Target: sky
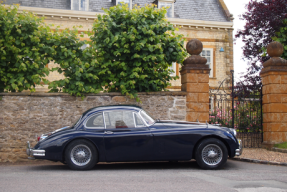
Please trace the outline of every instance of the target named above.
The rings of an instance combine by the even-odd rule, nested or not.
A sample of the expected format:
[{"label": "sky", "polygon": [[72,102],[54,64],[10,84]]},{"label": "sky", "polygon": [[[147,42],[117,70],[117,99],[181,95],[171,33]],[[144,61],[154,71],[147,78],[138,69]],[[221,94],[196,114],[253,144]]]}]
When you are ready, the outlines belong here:
[{"label": "sky", "polygon": [[[242,13],[246,12],[245,5],[251,0],[224,0],[225,3],[231,14],[233,14],[234,19],[233,22],[234,25],[233,26],[234,29],[233,34],[234,39],[235,39],[235,35],[238,29],[243,29],[244,25],[245,25],[245,21],[239,20],[239,15],[244,14]],[[247,68],[247,61],[245,61],[241,58],[243,57],[242,51],[242,47],[244,44],[241,39],[238,39],[234,40],[234,62],[235,80],[240,78],[240,73],[245,72]]]}]

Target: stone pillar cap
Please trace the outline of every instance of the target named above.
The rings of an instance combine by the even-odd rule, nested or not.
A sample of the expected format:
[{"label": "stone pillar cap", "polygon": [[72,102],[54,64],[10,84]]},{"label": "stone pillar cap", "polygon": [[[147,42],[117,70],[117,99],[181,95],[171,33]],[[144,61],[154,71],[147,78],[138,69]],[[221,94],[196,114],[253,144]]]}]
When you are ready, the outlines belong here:
[{"label": "stone pillar cap", "polygon": [[279,42],[271,42],[267,47],[267,52],[268,54],[271,58],[265,62],[263,64],[263,68],[260,73],[261,74],[271,71],[275,72],[278,71],[278,72],[282,71],[287,72],[287,60],[284,59],[280,57],[283,53],[284,49],[282,44]]},{"label": "stone pillar cap", "polygon": [[207,61],[207,59],[199,55],[202,51],[203,50],[203,46],[202,42],[197,39],[191,39],[186,45],[186,49],[187,51],[191,56],[184,60],[182,70],[187,69],[199,69],[210,70],[208,65],[206,65]]}]

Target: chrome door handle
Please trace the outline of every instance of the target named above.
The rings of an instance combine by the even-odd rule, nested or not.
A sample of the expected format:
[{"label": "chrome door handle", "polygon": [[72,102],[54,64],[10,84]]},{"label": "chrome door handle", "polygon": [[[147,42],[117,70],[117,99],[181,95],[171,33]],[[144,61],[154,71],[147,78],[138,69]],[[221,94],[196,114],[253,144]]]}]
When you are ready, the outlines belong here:
[{"label": "chrome door handle", "polygon": [[105,134],[113,134],[113,132],[111,131],[105,131]]}]

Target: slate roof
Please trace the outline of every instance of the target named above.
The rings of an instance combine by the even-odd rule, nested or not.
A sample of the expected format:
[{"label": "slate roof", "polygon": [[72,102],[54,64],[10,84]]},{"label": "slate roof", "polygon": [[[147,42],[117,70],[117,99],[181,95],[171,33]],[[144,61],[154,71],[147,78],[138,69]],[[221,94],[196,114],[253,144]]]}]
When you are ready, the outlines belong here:
[{"label": "slate roof", "polygon": [[[174,7],[174,16],[175,18],[196,20],[215,21],[225,22],[229,22],[218,0],[176,0]],[[71,9],[71,0],[7,0],[4,4],[11,4],[16,3],[22,6],[35,7],[47,8],[60,9],[67,9],[67,10]],[[109,8],[114,5],[113,1],[105,0],[89,0],[89,11],[96,12],[103,12],[102,8]],[[137,4],[141,6],[154,2],[154,0],[133,0],[133,4]]]}]

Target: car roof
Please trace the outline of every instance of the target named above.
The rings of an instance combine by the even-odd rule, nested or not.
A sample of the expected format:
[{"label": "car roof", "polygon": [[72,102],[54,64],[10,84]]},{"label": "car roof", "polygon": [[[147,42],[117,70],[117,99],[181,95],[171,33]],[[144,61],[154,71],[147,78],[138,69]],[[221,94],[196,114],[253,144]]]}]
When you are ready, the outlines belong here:
[{"label": "car roof", "polygon": [[92,112],[100,110],[104,110],[117,109],[130,109],[139,111],[143,109],[139,106],[133,105],[107,105],[105,106],[100,106],[92,108],[84,112],[83,115],[84,116]]}]

